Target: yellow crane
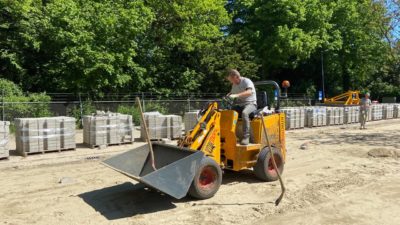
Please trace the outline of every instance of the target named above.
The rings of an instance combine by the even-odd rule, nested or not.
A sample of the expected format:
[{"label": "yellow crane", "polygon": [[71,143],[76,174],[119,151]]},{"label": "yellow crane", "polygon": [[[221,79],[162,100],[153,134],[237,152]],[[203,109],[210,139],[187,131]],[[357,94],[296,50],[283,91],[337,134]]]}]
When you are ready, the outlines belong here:
[{"label": "yellow crane", "polygon": [[356,90],[357,91],[352,91],[350,90],[342,94],[335,96],[331,98],[324,98],[324,104],[329,105],[348,105],[346,106],[353,105],[359,105],[360,101],[359,94],[360,96],[360,91]]}]

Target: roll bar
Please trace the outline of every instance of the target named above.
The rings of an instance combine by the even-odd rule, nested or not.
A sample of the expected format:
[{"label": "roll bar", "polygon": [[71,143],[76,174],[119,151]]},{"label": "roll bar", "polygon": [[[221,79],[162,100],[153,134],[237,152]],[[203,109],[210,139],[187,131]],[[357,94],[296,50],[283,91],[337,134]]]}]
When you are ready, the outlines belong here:
[{"label": "roll bar", "polygon": [[264,81],[260,81],[254,82],[255,87],[256,86],[265,85],[273,85],[277,91],[277,105],[275,110],[278,111],[280,110],[280,102],[281,94],[281,90],[277,82],[270,80],[266,80]]}]

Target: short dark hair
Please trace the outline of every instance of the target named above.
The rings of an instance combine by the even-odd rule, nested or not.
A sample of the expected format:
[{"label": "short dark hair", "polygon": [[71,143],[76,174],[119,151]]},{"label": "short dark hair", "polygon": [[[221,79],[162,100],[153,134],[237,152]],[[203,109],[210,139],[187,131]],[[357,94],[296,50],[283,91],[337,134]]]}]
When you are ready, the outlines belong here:
[{"label": "short dark hair", "polygon": [[235,76],[239,76],[240,78],[240,74],[238,70],[234,69],[228,69],[227,74],[227,76],[234,77]]}]

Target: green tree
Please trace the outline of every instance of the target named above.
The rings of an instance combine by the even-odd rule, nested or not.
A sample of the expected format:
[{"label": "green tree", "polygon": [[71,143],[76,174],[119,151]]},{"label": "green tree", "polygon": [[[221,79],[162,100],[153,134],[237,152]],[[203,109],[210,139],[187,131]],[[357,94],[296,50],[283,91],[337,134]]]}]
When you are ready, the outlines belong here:
[{"label": "green tree", "polygon": [[41,49],[39,54],[46,56],[45,62],[41,63],[42,67],[38,73],[57,85],[57,90],[82,91],[88,91],[92,92],[112,90],[117,90],[130,82],[139,86],[145,70],[134,59],[137,55],[139,46],[137,41],[144,33],[154,18],[150,9],[144,5],[144,1],[134,1],[124,0],[108,1],[104,0],[94,1],[64,0],[54,0],[46,4],[44,10],[44,17],[40,21],[40,25],[43,29],[40,34],[41,41]]},{"label": "green tree", "polygon": [[204,75],[198,69],[202,59],[201,51],[211,46],[213,42],[221,38],[223,35],[221,28],[229,23],[229,17],[224,7],[226,1],[222,0],[174,0],[170,1],[148,0],[147,5],[152,8],[155,15],[155,19],[152,23],[145,37],[140,41],[141,51],[137,58],[141,65],[146,68],[147,79],[143,82],[147,84],[142,90],[149,90],[154,92],[167,94],[178,93],[184,93],[198,91],[204,79]]}]

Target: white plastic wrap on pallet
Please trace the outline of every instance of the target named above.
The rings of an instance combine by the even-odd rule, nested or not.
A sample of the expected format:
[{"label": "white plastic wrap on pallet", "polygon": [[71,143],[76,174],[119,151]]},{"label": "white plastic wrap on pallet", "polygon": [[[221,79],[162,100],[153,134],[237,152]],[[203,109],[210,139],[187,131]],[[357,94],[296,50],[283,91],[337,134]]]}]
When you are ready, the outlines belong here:
[{"label": "white plastic wrap on pallet", "polygon": [[184,118],[184,122],[185,132],[187,132],[193,129],[196,124],[197,124],[198,120],[198,115],[199,111],[197,110],[195,111],[193,111],[185,112]]},{"label": "white plastic wrap on pallet", "polygon": [[287,108],[282,108],[281,111],[285,113],[286,129],[293,129],[304,128],[305,116],[305,109],[301,107],[285,107]]},{"label": "white plastic wrap on pallet", "polygon": [[169,119],[170,131],[170,137],[171,139],[180,138],[182,135],[182,117],[177,115],[167,115],[165,116]]},{"label": "white plastic wrap on pallet", "polygon": [[326,107],[308,107],[306,108],[307,114],[307,126],[310,127],[326,126],[327,116],[327,112]]},{"label": "white plastic wrap on pallet", "polygon": [[371,116],[370,120],[376,121],[377,120],[382,120],[383,118],[383,105],[379,104],[375,104],[371,105],[371,110],[370,114]]},{"label": "white plastic wrap on pallet", "polygon": [[392,104],[383,104],[383,119],[390,119],[394,118],[394,105]]},{"label": "white plastic wrap on pallet", "polygon": [[340,125],[344,123],[344,108],[342,107],[328,107],[326,108],[327,112],[327,123],[325,123],[329,126],[330,125]]},{"label": "white plastic wrap on pallet", "polygon": [[358,123],[359,122],[360,112],[360,107],[358,106],[348,106],[344,107],[344,124]]},{"label": "white plastic wrap on pallet", "polygon": [[9,139],[9,128],[10,122],[6,121],[0,121],[0,159],[7,158],[9,157],[9,151],[8,147]]},{"label": "white plastic wrap on pallet", "polygon": [[44,117],[42,118],[19,118],[15,119],[16,135],[15,134],[16,142],[16,148],[17,152],[23,155],[29,153],[51,151],[69,149],[76,149],[75,136],[75,119],[70,117]]},{"label": "white plastic wrap on pallet", "polygon": [[400,118],[400,104],[394,104],[394,118]]},{"label": "white plastic wrap on pallet", "polygon": [[133,134],[133,124],[131,115],[127,115],[116,113],[102,113],[98,112],[96,115],[86,116],[83,117],[84,137],[84,143],[93,146],[97,146],[113,144],[129,143],[134,141]]},{"label": "white plastic wrap on pallet", "polygon": [[[181,137],[182,131],[182,117],[177,115],[163,115],[158,112],[151,112],[147,113],[144,113],[145,120],[148,130],[150,139],[162,139],[164,138],[173,139]],[[142,125],[141,127],[141,137],[143,140],[146,138],[146,134]]]}]

